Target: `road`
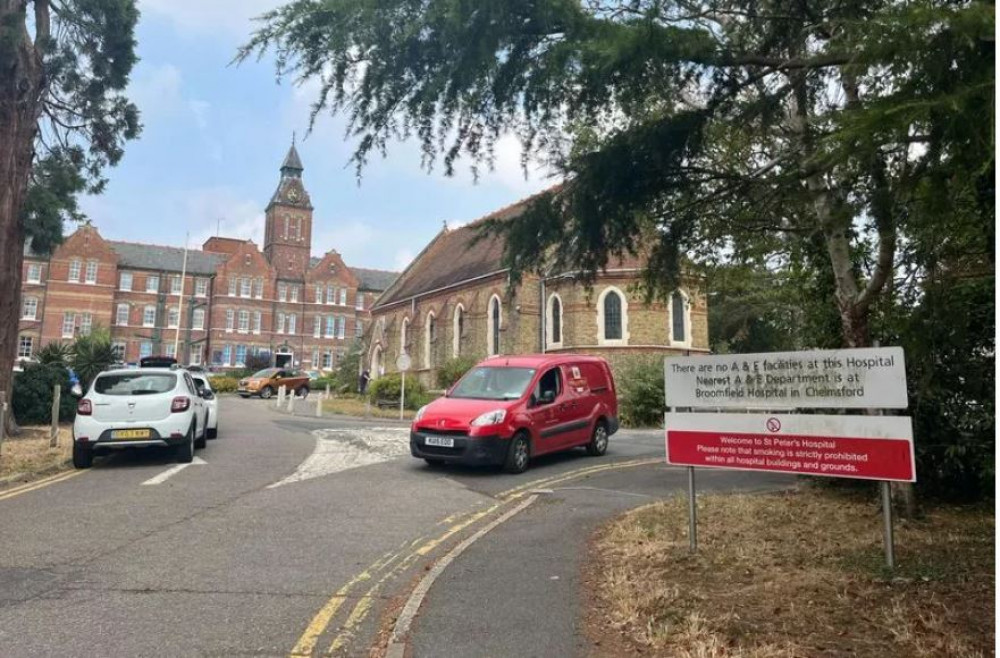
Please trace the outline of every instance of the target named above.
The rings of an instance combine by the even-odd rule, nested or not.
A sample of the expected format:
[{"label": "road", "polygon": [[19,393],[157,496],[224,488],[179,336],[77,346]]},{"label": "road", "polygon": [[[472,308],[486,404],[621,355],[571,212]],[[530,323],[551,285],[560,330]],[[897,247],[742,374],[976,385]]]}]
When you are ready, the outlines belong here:
[{"label": "road", "polygon": [[[287,416],[261,400],[222,399],[220,437],[198,453],[199,462],[180,469],[167,451],[136,451],[96,460],[94,468],[24,490],[0,491],[0,656],[220,656],[367,655],[380,629],[393,631],[390,656],[577,656],[587,651],[579,623],[579,571],[586,556],[586,540],[596,525],[618,512],[684,490],[685,472],[663,465],[661,432],[623,431],[613,437],[607,456],[591,459],[582,452],[538,459],[526,473],[514,477],[490,469],[432,468],[408,456],[407,429],[397,424]],[[762,489],[786,486],[794,481],[782,475],[700,472],[700,489]]]}]

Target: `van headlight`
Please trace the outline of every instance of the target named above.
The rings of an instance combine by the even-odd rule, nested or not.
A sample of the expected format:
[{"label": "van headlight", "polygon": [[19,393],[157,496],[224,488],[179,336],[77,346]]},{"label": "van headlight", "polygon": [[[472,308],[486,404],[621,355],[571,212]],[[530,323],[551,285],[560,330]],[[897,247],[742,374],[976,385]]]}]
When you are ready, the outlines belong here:
[{"label": "van headlight", "polygon": [[506,414],[506,410],[502,409],[498,409],[482,414],[470,423],[471,426],[485,426],[498,424],[504,421]]},{"label": "van headlight", "polygon": [[415,413],[414,421],[418,421],[422,419],[429,405],[424,405]]}]

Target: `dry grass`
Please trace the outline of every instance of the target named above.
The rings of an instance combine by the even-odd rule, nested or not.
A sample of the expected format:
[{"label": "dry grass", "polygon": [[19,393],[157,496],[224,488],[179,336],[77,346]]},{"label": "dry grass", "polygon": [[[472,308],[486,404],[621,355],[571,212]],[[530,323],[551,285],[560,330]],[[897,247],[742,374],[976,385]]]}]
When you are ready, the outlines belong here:
[{"label": "dry grass", "polygon": [[[323,409],[325,413],[329,413],[359,417],[366,417],[392,419],[399,419],[399,408],[380,409],[375,404],[367,405],[364,400],[357,398],[332,398],[323,402]],[[403,415],[403,419],[412,419],[416,412],[405,408]]]},{"label": "dry grass", "polygon": [[58,447],[49,449],[49,428],[22,428],[21,436],[5,439],[0,445],[0,478],[17,474],[24,474],[27,478],[36,473],[59,467],[68,467],[72,450],[70,427],[61,427]]},{"label": "dry grass", "polygon": [[[921,520],[896,522],[897,572],[889,574],[883,565],[880,510],[870,501],[857,495],[807,490],[788,494],[709,496],[699,497],[699,554],[688,552],[686,498],[679,498],[637,509],[606,526],[595,538],[595,562],[587,585],[592,590],[591,631],[599,655],[658,655],[684,658],[842,656],[993,656],[994,638],[994,515],[985,508],[938,508]],[[607,639],[617,634],[615,646],[610,648]]]}]

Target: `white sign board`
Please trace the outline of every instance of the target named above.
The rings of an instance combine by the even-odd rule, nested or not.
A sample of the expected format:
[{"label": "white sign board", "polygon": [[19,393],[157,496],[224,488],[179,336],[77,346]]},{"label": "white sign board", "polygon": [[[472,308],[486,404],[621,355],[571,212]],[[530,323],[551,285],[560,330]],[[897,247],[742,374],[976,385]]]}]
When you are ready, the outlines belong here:
[{"label": "white sign board", "polygon": [[405,372],[410,369],[412,364],[411,359],[409,355],[404,353],[398,357],[396,361],[396,365],[397,369],[401,372]]},{"label": "white sign board", "polygon": [[908,404],[903,349],[898,347],[682,357],[668,357],[664,359],[666,406],[677,408],[747,408],[770,409],[815,408],[906,408]]}]

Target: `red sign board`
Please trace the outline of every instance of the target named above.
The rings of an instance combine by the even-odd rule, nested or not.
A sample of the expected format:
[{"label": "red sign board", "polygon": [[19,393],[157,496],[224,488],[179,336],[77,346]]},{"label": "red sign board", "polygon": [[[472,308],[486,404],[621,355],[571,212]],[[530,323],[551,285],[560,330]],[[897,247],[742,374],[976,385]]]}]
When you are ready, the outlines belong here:
[{"label": "red sign board", "polygon": [[916,481],[910,418],[899,417],[737,414],[667,414],[666,445],[667,463],[678,465],[743,470],[754,470],[848,478],[903,481]]}]

